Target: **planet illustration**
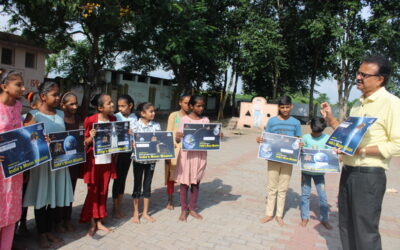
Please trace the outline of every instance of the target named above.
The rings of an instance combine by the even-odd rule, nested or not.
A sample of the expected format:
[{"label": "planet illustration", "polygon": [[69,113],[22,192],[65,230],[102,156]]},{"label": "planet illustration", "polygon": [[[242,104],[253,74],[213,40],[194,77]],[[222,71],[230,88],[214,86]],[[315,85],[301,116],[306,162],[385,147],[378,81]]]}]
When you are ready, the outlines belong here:
[{"label": "planet illustration", "polygon": [[77,142],[75,137],[70,135],[65,138],[64,143],[63,145],[64,149],[65,152],[70,151],[76,149],[77,145]]},{"label": "planet illustration", "polygon": [[220,126],[215,126],[214,131],[213,129],[213,134],[216,136],[220,134]]},{"label": "planet illustration", "polygon": [[327,163],[329,160],[328,156],[324,153],[322,152],[318,152],[320,153],[315,154],[313,158],[314,160],[314,162],[319,163]]},{"label": "planet illustration", "polygon": [[267,143],[266,144],[262,144],[261,147],[260,152],[260,156],[263,158],[267,158],[267,159],[271,158],[272,154],[271,145]]},{"label": "planet illustration", "polygon": [[183,140],[184,148],[189,149],[193,149],[195,147],[196,143],[196,141],[193,135],[194,134],[188,134],[184,136]]},{"label": "planet illustration", "polygon": [[300,140],[296,140],[292,145],[293,150],[298,150],[299,148],[299,146]]}]

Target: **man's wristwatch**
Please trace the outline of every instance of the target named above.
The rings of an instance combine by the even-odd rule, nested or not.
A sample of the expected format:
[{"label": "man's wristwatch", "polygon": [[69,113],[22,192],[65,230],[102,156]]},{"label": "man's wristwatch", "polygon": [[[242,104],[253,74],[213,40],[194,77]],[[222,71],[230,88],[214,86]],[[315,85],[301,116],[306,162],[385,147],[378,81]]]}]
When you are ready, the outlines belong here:
[{"label": "man's wristwatch", "polygon": [[363,158],[367,157],[366,156],[366,149],[365,148],[361,148],[360,151],[362,159]]}]

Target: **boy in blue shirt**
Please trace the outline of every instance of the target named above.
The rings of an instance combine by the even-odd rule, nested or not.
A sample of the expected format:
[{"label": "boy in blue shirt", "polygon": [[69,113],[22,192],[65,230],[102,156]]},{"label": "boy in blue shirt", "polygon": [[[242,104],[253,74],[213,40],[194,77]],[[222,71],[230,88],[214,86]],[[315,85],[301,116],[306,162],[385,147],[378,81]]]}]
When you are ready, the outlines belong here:
[{"label": "boy in blue shirt", "polygon": [[[261,223],[265,223],[270,221],[274,218],[273,214],[275,209],[275,203],[277,208],[275,213],[276,217],[275,218],[280,226],[286,225],[282,219],[284,210],[286,196],[292,172],[292,165],[273,161],[268,161],[268,193],[266,209],[266,216],[260,220]],[[284,96],[280,98],[278,105],[278,115],[269,119],[266,127],[265,132],[280,134],[299,137],[301,136],[301,125],[299,121],[289,115],[293,107],[290,97]],[[258,137],[256,142],[261,143],[265,140],[261,137]]]},{"label": "boy in blue shirt", "polygon": [[[333,228],[328,221],[328,211],[329,209],[325,189],[325,184],[324,173],[317,173],[305,171],[302,171],[302,183],[301,181],[302,188],[301,203],[300,207],[301,211],[301,221],[300,225],[304,227],[308,224],[309,220],[310,192],[311,194],[311,180],[313,179],[316,187],[319,199],[320,213],[320,220],[322,225],[329,230]],[[311,120],[311,134],[307,134],[302,137],[305,148],[314,149],[328,149],[325,143],[329,139],[329,135],[323,133],[324,129],[328,126],[326,122],[323,118],[316,117]]]}]

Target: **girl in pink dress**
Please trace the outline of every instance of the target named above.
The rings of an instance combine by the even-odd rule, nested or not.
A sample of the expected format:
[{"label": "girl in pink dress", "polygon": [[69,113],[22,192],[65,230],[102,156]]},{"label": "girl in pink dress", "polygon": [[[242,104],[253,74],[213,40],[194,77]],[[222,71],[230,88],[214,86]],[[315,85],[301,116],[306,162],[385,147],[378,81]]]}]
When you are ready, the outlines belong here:
[{"label": "girl in pink dress", "polygon": [[[0,249],[11,249],[13,240],[15,225],[21,217],[22,198],[22,193],[23,175],[19,174],[9,178],[5,179],[3,171],[0,169]],[[10,71],[4,74],[4,71],[1,72],[0,93],[0,132],[5,132],[9,130],[20,128],[22,125],[21,110],[22,112],[22,105],[20,101],[25,90],[22,75],[20,72]],[[0,161],[4,161],[4,157],[0,157]]]},{"label": "girl in pink dress", "polygon": [[[176,169],[175,172],[175,181],[180,184],[180,191],[181,213],[179,220],[182,221],[186,221],[189,214],[195,218],[201,220],[203,217],[195,211],[199,192],[199,185],[204,175],[207,161],[207,151],[187,151],[181,150],[178,156]],[[205,103],[203,97],[199,96],[192,96],[189,102],[189,106],[191,110],[191,113],[181,118],[179,126],[179,132],[176,133],[176,140],[179,144],[183,135],[183,125],[186,123],[209,123],[209,119],[202,116]],[[191,195],[189,205],[187,202],[189,186],[191,189]]]}]

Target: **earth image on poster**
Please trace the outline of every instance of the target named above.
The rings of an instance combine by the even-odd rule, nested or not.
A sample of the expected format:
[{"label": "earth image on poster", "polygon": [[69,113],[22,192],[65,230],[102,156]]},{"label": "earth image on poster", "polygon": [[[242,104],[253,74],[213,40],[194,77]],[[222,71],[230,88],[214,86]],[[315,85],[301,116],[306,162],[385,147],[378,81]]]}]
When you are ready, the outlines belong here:
[{"label": "earth image on poster", "polygon": [[65,152],[70,151],[76,149],[77,145],[77,142],[75,137],[70,135],[65,138],[64,143],[63,145],[64,149]]},{"label": "earth image on poster", "polygon": [[328,163],[329,159],[329,158],[325,153],[321,152],[320,152],[316,154],[315,154],[313,158],[314,162],[319,163]]},{"label": "earth image on poster", "polygon": [[272,157],[272,153],[271,144],[265,143],[266,144],[262,144],[261,147],[260,152],[260,156],[263,158],[270,158]]},{"label": "earth image on poster", "polygon": [[196,144],[196,141],[193,135],[194,134],[188,134],[186,135],[185,135],[183,139],[183,143],[185,148],[190,149],[194,148]]},{"label": "earth image on poster", "polygon": [[293,150],[298,150],[299,148],[299,146],[300,140],[296,140],[292,145]]},{"label": "earth image on poster", "polygon": [[220,126],[219,125],[215,126],[215,127],[213,131],[213,133],[216,137],[217,136],[220,134]]}]

